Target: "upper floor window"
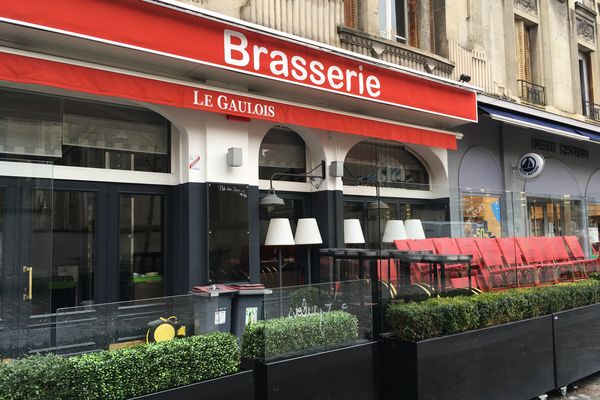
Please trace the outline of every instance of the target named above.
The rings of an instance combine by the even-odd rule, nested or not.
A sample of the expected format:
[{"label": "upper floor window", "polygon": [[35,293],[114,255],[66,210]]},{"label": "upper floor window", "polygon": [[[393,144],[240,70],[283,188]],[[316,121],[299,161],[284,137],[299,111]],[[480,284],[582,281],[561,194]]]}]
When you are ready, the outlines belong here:
[{"label": "upper floor window", "polygon": [[369,185],[374,186],[379,180],[380,186],[417,190],[429,190],[429,175],[423,163],[401,144],[365,141],[357,144],[348,152],[344,162],[344,174],[343,181],[345,185]]},{"label": "upper floor window", "polygon": [[[269,180],[274,173],[298,174],[302,174],[306,172],[306,165],[305,144],[303,139],[296,133],[292,130],[286,127],[276,126],[268,131],[261,144],[259,152],[259,179]],[[282,176],[276,179],[281,180],[297,182],[306,182],[306,177]]]},{"label": "upper floor window", "polygon": [[600,119],[600,111],[594,103],[592,84],[591,66],[590,53],[588,52],[579,51],[578,59],[578,63],[580,82],[580,90],[583,114],[589,118]]},{"label": "upper floor window", "polygon": [[388,39],[399,41],[403,43],[407,42],[408,35],[407,28],[408,23],[407,6],[407,0],[379,0],[379,19],[380,35]]},{"label": "upper floor window", "polygon": [[53,160],[56,165],[158,172],[170,172],[170,125],[166,119],[153,112],[138,108],[74,99],[63,97],[0,89],[0,157],[10,159],[30,159]]},{"label": "upper floor window", "polygon": [[519,97],[528,102],[540,105],[545,105],[546,101],[545,96],[545,88],[539,83],[540,57],[539,50],[537,45],[538,41],[538,30],[537,25],[529,23],[522,19],[515,19],[515,34],[516,44],[515,48],[516,64],[516,73],[519,93]]}]

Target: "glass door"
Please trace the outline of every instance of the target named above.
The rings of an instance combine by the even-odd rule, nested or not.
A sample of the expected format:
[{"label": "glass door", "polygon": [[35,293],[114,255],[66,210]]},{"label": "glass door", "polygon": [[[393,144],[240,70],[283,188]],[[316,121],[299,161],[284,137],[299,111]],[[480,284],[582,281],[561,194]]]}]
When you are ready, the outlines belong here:
[{"label": "glass door", "polygon": [[135,300],[165,296],[164,239],[164,211],[163,196],[156,194],[119,194],[119,301]]},{"label": "glass door", "polygon": [[51,321],[49,317],[52,294],[48,287],[48,281],[51,276],[52,254],[52,213],[53,169],[51,164],[41,163],[6,161],[0,162],[0,174],[13,174],[17,171],[31,177],[0,177],[0,277],[0,356],[9,357],[36,349],[52,347]]}]

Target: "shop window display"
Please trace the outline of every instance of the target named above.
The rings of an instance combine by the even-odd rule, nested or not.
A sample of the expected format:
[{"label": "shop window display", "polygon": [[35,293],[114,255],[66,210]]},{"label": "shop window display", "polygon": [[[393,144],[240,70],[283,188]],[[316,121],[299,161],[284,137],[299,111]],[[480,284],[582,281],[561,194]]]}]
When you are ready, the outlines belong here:
[{"label": "shop window display", "polygon": [[503,226],[502,215],[502,197],[494,195],[481,195],[463,194],[462,198],[463,232],[465,237],[472,237],[487,238],[502,237]]},{"label": "shop window display", "polygon": [[559,236],[572,236],[583,237],[584,233],[582,229],[583,215],[582,201],[571,198],[567,196],[563,198],[555,198],[527,196],[527,206],[529,218],[529,236],[544,236],[548,237]]},{"label": "shop window display", "polygon": [[589,202],[588,205],[588,235],[591,248],[593,255],[597,257],[599,253],[600,249],[600,240],[599,236],[600,220],[600,203],[593,203]]}]

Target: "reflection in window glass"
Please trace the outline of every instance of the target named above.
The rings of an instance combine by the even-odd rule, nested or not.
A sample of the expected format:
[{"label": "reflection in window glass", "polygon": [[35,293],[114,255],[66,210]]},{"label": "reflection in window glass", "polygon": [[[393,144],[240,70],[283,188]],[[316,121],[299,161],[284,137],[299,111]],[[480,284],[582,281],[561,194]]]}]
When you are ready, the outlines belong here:
[{"label": "reflection in window glass", "polygon": [[600,203],[596,203],[588,202],[588,236],[593,255],[598,256],[600,248],[600,237],[599,233],[600,223]]},{"label": "reflection in window glass", "polygon": [[79,306],[93,302],[94,296],[94,282],[96,251],[95,241],[96,207],[96,194],[92,192],[34,189],[32,200],[32,250],[33,282],[32,305],[32,315],[41,315],[55,312],[59,308]]},{"label": "reflection in window glass", "polygon": [[209,226],[209,282],[246,282],[250,280],[249,271],[249,220],[248,185],[209,184],[208,192]]},{"label": "reflection in window glass", "polygon": [[544,236],[548,237],[557,236],[574,236],[583,237],[584,233],[582,229],[582,217],[583,213],[581,201],[572,199],[568,197],[562,198],[555,198],[537,197],[527,196],[527,206],[529,214],[529,236]]},{"label": "reflection in window glass", "polygon": [[[449,221],[449,202],[447,198],[431,200],[422,200],[391,198],[382,198],[381,203],[381,209],[377,210],[377,199],[369,197],[361,200],[355,199],[344,201],[344,219],[360,219],[366,243],[364,247],[373,248],[378,248],[379,237],[383,237],[387,220],[394,220],[421,219],[426,238],[438,237],[448,237],[451,233]],[[392,247],[392,244],[382,244],[382,248]]]},{"label": "reflection in window glass", "polygon": [[463,221],[464,223],[463,232],[465,237],[474,237],[485,238],[502,237],[502,213],[501,196],[485,195],[468,195],[464,194],[462,198]]},{"label": "reflection in window glass", "polygon": [[[267,180],[271,178],[274,173],[302,174],[306,172],[306,165],[305,144],[302,138],[293,131],[288,128],[282,127],[274,127],[268,131],[263,140],[259,152],[259,178]],[[307,178],[303,177],[280,176],[276,180],[281,180],[297,182],[305,182]]]},{"label": "reflection in window glass", "polygon": [[35,160],[51,160],[58,165],[156,172],[170,172],[170,155],[169,122],[159,114],[139,108],[33,93],[0,89],[0,155],[15,160],[22,160],[23,156]]},{"label": "reflection in window glass", "polygon": [[348,153],[344,161],[344,175],[343,179],[344,185],[366,185],[375,186],[378,180],[381,186],[417,190],[429,190],[429,177],[425,166],[412,154],[401,145],[394,143],[374,142],[364,141],[354,146]]},{"label": "reflection in window glass", "polygon": [[164,296],[163,233],[162,196],[156,195],[127,194],[120,196],[119,224],[120,228],[119,241],[120,284],[119,297],[120,301],[134,300]]}]

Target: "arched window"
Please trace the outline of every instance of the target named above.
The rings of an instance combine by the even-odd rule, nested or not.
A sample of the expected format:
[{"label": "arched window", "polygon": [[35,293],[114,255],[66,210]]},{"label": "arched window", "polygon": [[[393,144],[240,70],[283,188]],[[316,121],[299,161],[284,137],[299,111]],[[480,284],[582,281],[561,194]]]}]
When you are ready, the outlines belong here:
[{"label": "arched window", "polygon": [[[280,126],[276,126],[269,130],[262,141],[259,154],[259,179],[269,180],[274,173],[284,173],[301,174],[306,172],[306,167],[305,144],[302,138],[292,130],[288,128]],[[276,179],[297,182],[304,182],[307,178],[301,177],[280,176]]]},{"label": "arched window", "polygon": [[344,162],[344,174],[343,181],[345,185],[375,185],[378,179],[381,186],[417,190],[429,190],[429,175],[423,163],[400,144],[369,141],[365,141],[357,144],[349,151]]}]

